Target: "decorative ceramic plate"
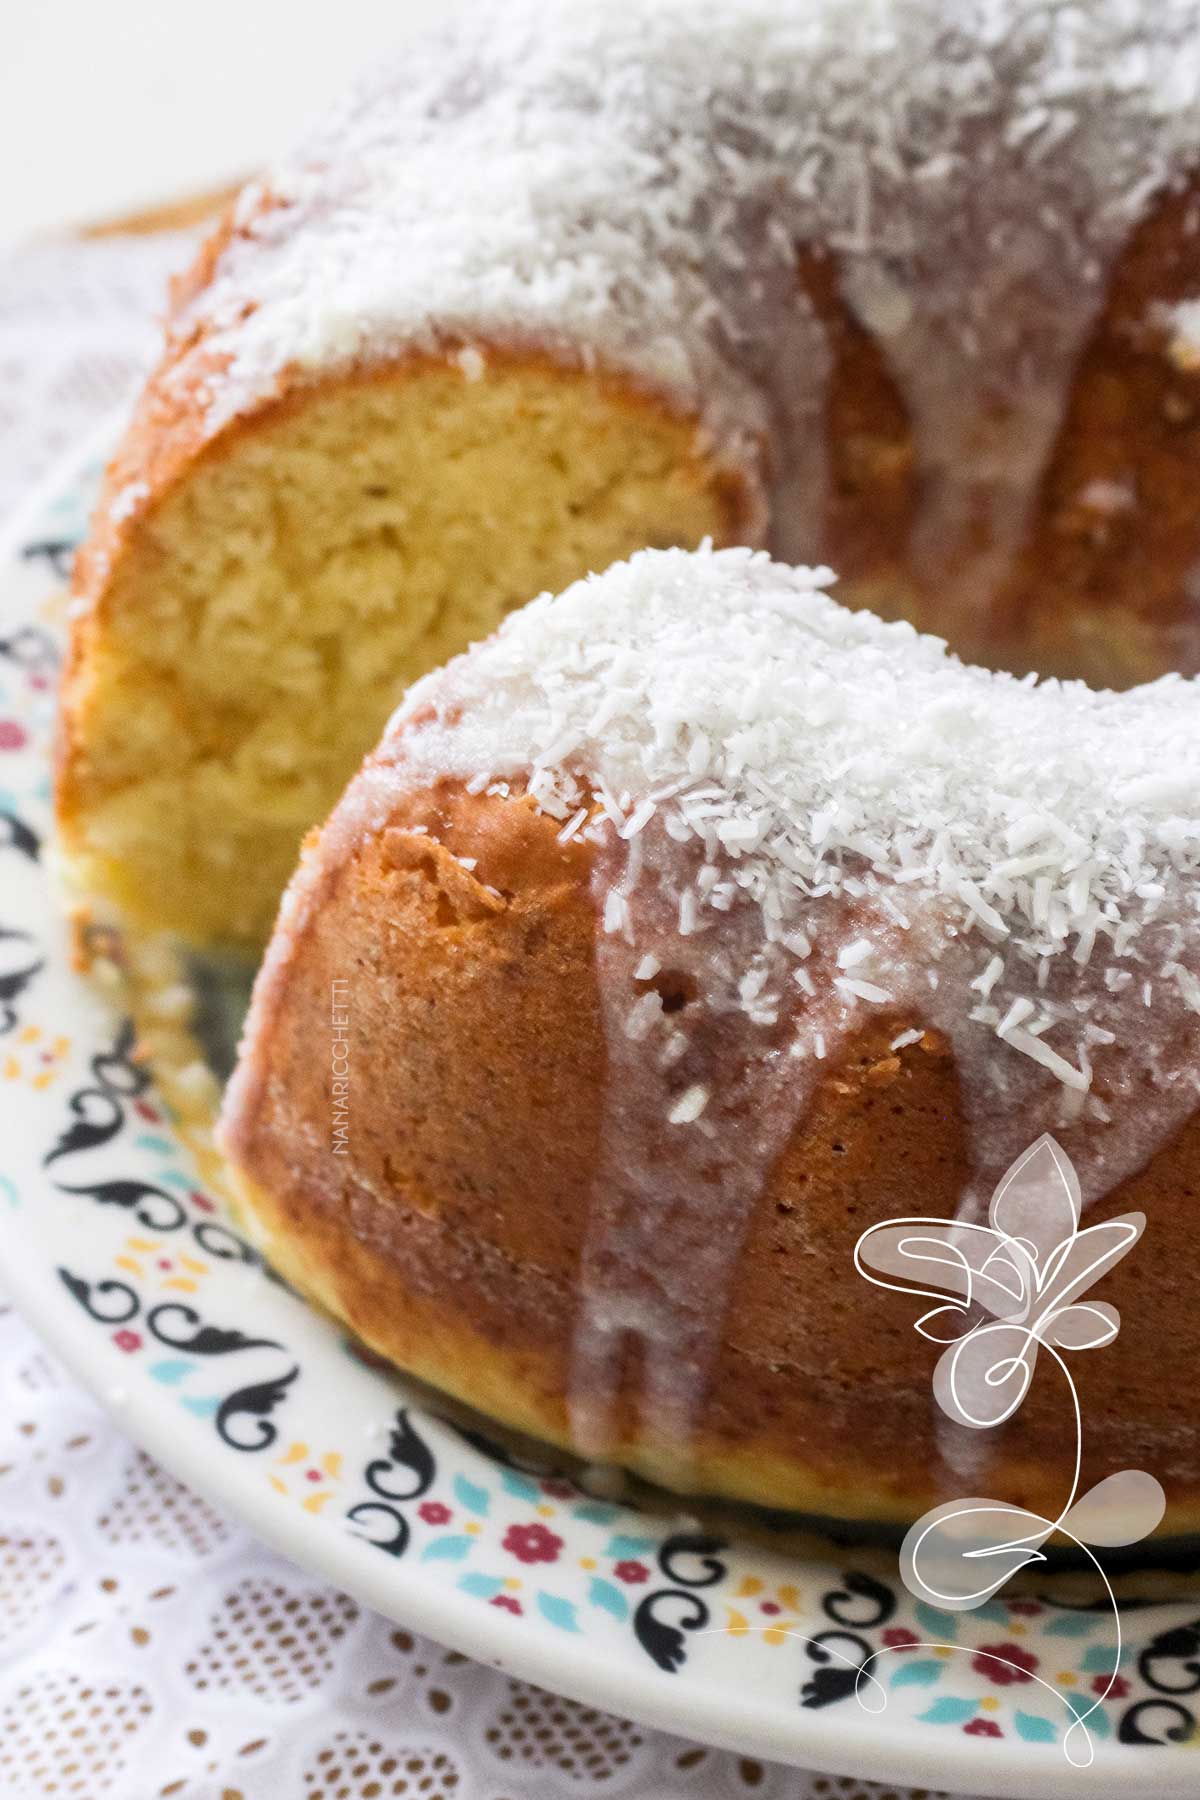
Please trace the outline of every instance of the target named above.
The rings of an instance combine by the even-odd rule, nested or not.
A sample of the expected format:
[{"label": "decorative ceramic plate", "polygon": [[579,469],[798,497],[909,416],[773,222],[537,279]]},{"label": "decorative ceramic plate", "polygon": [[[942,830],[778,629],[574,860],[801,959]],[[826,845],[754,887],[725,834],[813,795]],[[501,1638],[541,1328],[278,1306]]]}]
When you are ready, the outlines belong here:
[{"label": "decorative ceramic plate", "polygon": [[[1121,1670],[1109,1684],[1119,1637],[1111,1607],[1062,1576],[962,1615],[918,1605],[900,1583],[893,1551],[838,1548],[757,1522],[725,1535],[708,1525],[588,1493],[571,1477],[491,1442],[359,1355],[339,1331],[271,1277],[229,1216],[212,1175],[118,1008],[74,968],[46,869],[58,633],[53,613],[98,477],[100,455],[82,460],[29,510],[0,564],[0,1261],[6,1286],[64,1359],[162,1463],[284,1552],[400,1622],[551,1688],[661,1727],[783,1761],[926,1785],[1017,1796],[1194,1795],[1200,1790],[1200,1583],[1159,1569],[1123,1577]],[[1085,1713],[1092,1765],[1071,1767],[1063,1740]]]}]

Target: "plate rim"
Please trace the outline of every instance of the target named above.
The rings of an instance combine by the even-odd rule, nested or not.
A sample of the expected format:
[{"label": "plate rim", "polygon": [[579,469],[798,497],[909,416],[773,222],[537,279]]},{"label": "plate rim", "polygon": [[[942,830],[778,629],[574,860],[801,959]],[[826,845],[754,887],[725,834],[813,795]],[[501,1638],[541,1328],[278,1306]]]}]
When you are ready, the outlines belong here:
[{"label": "plate rim", "polygon": [[[710,1682],[683,1683],[650,1662],[637,1666],[586,1640],[577,1643],[484,1608],[472,1596],[422,1580],[417,1562],[380,1558],[377,1547],[316,1517],[289,1510],[269,1488],[236,1477],[237,1461],[204,1453],[204,1442],[190,1431],[172,1431],[173,1418],[150,1384],[113,1382],[121,1363],[111,1344],[102,1349],[52,1278],[44,1251],[47,1229],[21,1233],[0,1218],[4,1287],[21,1314],[124,1433],[194,1492],[246,1525],[254,1536],[310,1575],[330,1582],[376,1612],[475,1659],[559,1694],[656,1729],[742,1754],[833,1775],[938,1788],[949,1782],[1006,1800],[1059,1800],[1074,1786],[1096,1800],[1142,1792],[1167,1800],[1195,1800],[1197,1756],[1188,1745],[1125,1746],[1101,1740],[1087,1769],[1075,1769],[1063,1758],[1061,1745],[942,1737],[913,1729],[911,1722],[856,1710],[805,1711]],[[114,445],[128,416],[125,407],[109,414],[86,440],[61,456],[0,526],[0,619],[8,607],[4,587],[35,520]]]}]

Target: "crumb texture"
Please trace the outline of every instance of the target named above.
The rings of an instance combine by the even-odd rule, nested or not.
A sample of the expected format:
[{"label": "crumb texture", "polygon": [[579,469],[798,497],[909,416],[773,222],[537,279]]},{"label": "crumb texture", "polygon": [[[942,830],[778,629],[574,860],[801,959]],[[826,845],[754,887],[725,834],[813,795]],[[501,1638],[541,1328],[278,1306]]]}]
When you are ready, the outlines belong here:
[{"label": "crumb texture", "polygon": [[302,831],[326,812],[408,682],[493,627],[507,609],[647,545],[766,544],[781,561],[836,566],[841,601],[942,634],[966,660],[1123,686],[1200,667],[1200,361],[1193,352],[1200,291],[1200,0],[1164,0],[1151,21],[1135,0],[893,0],[780,6],[765,0],[574,0],[547,23],[533,0],[510,0],[430,33],[371,76],[242,196],[175,294],[161,362],[114,463],[77,576],[59,801],[65,843],[83,885],[134,917],[206,938],[261,942]]},{"label": "crumb texture", "polygon": [[[1200,546],[1163,542],[1173,640],[1155,669],[1155,638],[1132,620],[1110,649],[1027,614],[1046,551],[1026,544],[1050,479],[1064,458],[1072,467],[1053,539],[1079,540],[1070,572],[1094,607],[1100,583],[1086,581],[1087,543],[1105,524],[1077,496],[1101,472],[1075,466],[1073,392],[1090,348],[1115,478],[1132,482],[1143,528],[1161,507],[1177,519],[1176,457],[1155,464],[1146,442],[1184,433],[1193,482],[1198,450],[1174,389],[1154,369],[1170,363],[1171,308],[1200,296],[1194,185],[1200,162],[1200,9],[1195,0],[1164,0],[1150,16],[1133,0],[895,0],[778,6],[773,0],[574,0],[547,25],[540,5],[504,1],[432,35],[369,77],[298,149],[247,190],[209,280],[177,316],[169,385],[191,395],[210,434],[292,381],[411,350],[531,344],[568,363],[621,370],[701,419],[720,461],[749,471],[768,492],[771,548],[787,562],[825,560],[862,579],[861,603],[949,632],[968,657],[1014,665],[1034,635],[1043,666],[1126,683],[1200,655],[1200,628],[1179,601]],[[894,514],[889,555],[866,554],[873,509],[854,500],[866,484]]]},{"label": "crumb texture", "polygon": [[124,915],[203,939],[255,945],[265,938],[304,831],[326,814],[410,681],[491,629],[548,578],[566,581],[640,543],[727,532],[725,502],[692,452],[690,427],[628,397],[527,365],[472,382],[457,366],[435,364],[313,395],[300,412],[264,420],[228,454],[203,459],[143,523],[134,549],[116,563],[100,613],[82,615],[67,692],[67,754],[59,800],[75,875],[86,890],[113,897]]}]

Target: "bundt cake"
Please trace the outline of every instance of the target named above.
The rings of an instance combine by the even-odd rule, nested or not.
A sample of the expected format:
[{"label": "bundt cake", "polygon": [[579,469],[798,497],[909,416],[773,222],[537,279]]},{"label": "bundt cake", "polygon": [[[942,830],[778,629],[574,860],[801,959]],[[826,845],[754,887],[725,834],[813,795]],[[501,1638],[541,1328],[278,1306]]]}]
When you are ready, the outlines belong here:
[{"label": "bundt cake", "polygon": [[1002,1436],[934,1422],[931,1344],[915,1333],[912,1295],[882,1294],[854,1273],[854,1241],[870,1223],[914,1213],[972,1217],[1016,1155],[1051,1129],[1076,1164],[1090,1221],[1135,1209],[1149,1215],[1144,1241],[1103,1282],[1123,1329],[1104,1354],[1075,1358],[1091,1474],[1144,1465],[1164,1482],[1175,1523],[1200,1520],[1200,1429],[1185,1372],[1200,1356],[1192,1258],[1200,1167],[1200,687],[1174,674],[1124,694],[992,673],[954,660],[941,641],[833,602],[827,570],[790,569],[747,549],[647,552],[512,615],[492,638],[415,685],[325,826],[309,838],[258,980],[222,1130],[238,1190],[274,1264],[382,1354],[511,1426],[669,1484],[841,1517],[908,1519],[947,1494],[987,1491],[1056,1515],[1070,1488],[1075,1443],[1069,1391],[1048,1367]]},{"label": "bundt cake", "polygon": [[584,0],[563,8],[498,0],[408,50],[239,200],[174,293],[163,356],[112,464],[76,577],[57,795],[65,860],[86,891],[133,919],[206,940],[261,944],[304,829],[325,814],[411,679],[492,629],[507,609],[643,546],[748,543],[840,571],[839,599],[940,633],[967,659],[1121,686],[1200,667],[1200,328],[1200,0],[879,0]]}]

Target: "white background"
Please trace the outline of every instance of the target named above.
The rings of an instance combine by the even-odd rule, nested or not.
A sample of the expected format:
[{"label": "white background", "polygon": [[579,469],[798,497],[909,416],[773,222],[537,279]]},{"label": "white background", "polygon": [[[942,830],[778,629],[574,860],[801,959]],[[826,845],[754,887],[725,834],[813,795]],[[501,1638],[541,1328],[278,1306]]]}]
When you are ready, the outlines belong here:
[{"label": "white background", "polygon": [[0,247],[180,196],[246,175],[279,148],[361,68],[417,27],[470,3],[466,0],[0,0]]}]

